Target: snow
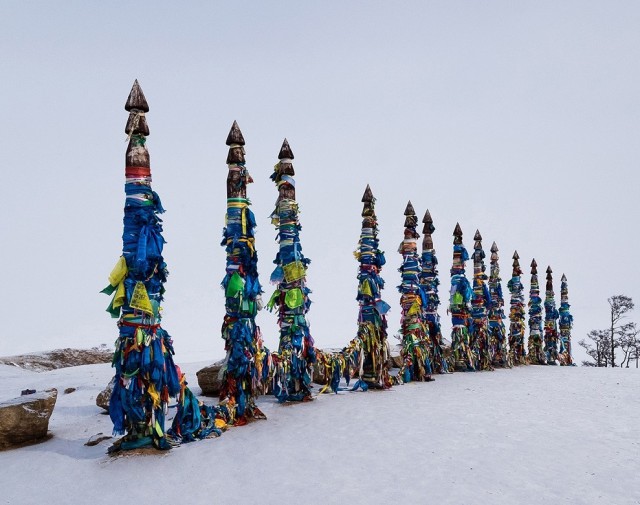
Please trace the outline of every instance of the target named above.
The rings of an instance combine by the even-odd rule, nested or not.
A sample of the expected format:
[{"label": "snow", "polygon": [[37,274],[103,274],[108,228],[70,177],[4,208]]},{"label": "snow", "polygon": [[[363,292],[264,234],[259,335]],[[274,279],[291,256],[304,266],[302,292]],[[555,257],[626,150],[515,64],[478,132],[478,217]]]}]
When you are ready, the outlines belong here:
[{"label": "snow", "polygon": [[[259,399],[259,405],[269,419],[226,431],[220,438],[184,445],[165,453],[110,457],[105,454],[111,440],[89,448],[83,444],[98,433],[111,434],[111,421],[95,404],[95,397],[110,380],[113,370],[106,363],[36,373],[0,365],[0,400],[19,396],[21,389],[79,388],[71,394],[60,395],[49,425],[53,437],[44,443],[0,453],[0,502],[85,504],[160,503],[335,503],[538,504],[639,504],[640,444],[640,371],[633,369],[522,367],[510,370],[437,376],[434,383],[414,383],[379,391],[324,395],[313,402],[289,406],[277,405],[270,396]],[[207,363],[180,364],[198,394],[195,372]]]}]

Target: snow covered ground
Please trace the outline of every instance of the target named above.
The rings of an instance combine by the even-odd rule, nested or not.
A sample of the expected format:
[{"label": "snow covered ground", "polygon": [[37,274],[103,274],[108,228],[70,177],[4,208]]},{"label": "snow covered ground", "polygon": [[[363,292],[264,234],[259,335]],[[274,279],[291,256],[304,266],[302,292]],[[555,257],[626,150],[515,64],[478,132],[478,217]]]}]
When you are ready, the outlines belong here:
[{"label": "snow covered ground", "polygon": [[[95,404],[95,397],[113,375],[109,365],[90,365],[38,373],[2,365],[0,369],[0,400],[19,396],[21,389],[58,387],[58,401],[49,425],[54,437],[44,443],[0,453],[0,503],[95,504],[186,503],[190,504],[381,503],[474,504],[640,504],[640,374],[638,370],[544,367],[523,367],[511,370],[438,376],[435,383],[415,383],[378,391],[325,395],[311,403],[291,406],[276,405],[271,397],[263,397],[258,404],[270,419],[227,431],[219,438],[184,445],[168,452],[114,458],[106,455],[109,440],[90,448],[83,444],[96,432],[111,433],[111,422]],[[206,363],[180,364],[199,394],[194,373]],[[61,394],[67,386],[79,388],[71,394]]]}]

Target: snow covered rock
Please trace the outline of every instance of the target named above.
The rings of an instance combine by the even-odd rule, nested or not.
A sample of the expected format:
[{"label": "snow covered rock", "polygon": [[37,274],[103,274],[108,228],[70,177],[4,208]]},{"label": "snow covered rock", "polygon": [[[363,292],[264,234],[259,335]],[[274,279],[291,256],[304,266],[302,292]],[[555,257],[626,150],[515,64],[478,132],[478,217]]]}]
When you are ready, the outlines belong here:
[{"label": "snow covered rock", "polygon": [[218,396],[223,385],[223,378],[226,367],[225,359],[223,359],[196,372],[197,379],[203,395],[208,396]]},{"label": "snow covered rock", "polygon": [[67,348],[44,352],[40,352],[6,357],[0,357],[0,364],[11,365],[28,370],[40,372],[69,367],[91,364],[106,363],[111,362],[113,355],[113,349],[109,349],[105,345],[88,349],[75,349]]},{"label": "snow covered rock", "polygon": [[392,368],[402,368],[403,364],[403,359],[401,355],[401,344],[397,344],[391,347],[390,352],[390,360],[392,363]]},{"label": "snow covered rock", "polygon": [[0,450],[8,449],[13,446],[45,439],[47,435],[49,421],[57,399],[57,389],[52,389],[5,401],[0,403]]}]

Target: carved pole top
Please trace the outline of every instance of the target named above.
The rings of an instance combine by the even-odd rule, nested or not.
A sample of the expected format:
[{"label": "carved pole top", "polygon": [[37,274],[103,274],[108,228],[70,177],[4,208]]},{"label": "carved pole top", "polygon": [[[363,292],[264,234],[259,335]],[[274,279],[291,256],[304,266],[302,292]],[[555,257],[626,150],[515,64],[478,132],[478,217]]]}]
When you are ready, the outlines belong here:
[{"label": "carved pole top", "polygon": [[404,214],[406,216],[416,216],[415,211],[410,200],[409,200],[405,209]]},{"label": "carved pole top", "polygon": [[229,146],[235,144],[243,146],[245,145],[245,141],[241,131],[235,119],[226,140],[226,145]]},{"label": "carved pole top", "polygon": [[233,164],[241,164],[245,163],[245,152],[243,146],[245,145],[245,141],[241,131],[235,119],[226,140],[226,144],[229,148],[226,164],[230,165]]},{"label": "carved pole top", "polygon": [[[428,209],[427,209],[423,218],[422,222],[424,223],[423,230],[422,230],[425,237],[429,236],[435,231],[435,227],[434,227],[432,218]],[[431,242],[431,247],[428,248],[433,248],[432,244]]]},{"label": "carved pole top", "polygon": [[453,233],[454,239],[454,245],[461,245],[462,243],[462,238],[463,234],[460,226],[459,223],[456,223],[456,226]]},{"label": "carved pole top", "polygon": [[364,203],[370,203],[374,201],[374,197],[372,193],[372,191],[368,183],[366,187],[366,188],[361,200]]},{"label": "carved pole top", "polygon": [[281,147],[280,151],[278,155],[278,159],[282,160],[283,159],[289,159],[293,160],[294,156],[288,142],[286,138],[285,138]]},{"label": "carved pole top", "polygon": [[133,85],[125,105],[125,110],[129,112],[133,111],[133,110],[145,112],[149,112],[149,107],[143,92],[141,88],[137,79],[136,78]]},{"label": "carved pole top", "polygon": [[546,290],[549,291],[553,291],[553,282],[552,271],[550,266],[549,265],[546,271],[547,274],[546,279]]},{"label": "carved pole top", "polygon": [[125,167],[150,168],[150,156],[145,144],[145,137],[149,135],[149,129],[145,117],[145,113],[149,111],[149,106],[136,78],[125,105],[125,109],[130,113],[125,128],[125,132],[128,136],[128,144],[125,156]]}]

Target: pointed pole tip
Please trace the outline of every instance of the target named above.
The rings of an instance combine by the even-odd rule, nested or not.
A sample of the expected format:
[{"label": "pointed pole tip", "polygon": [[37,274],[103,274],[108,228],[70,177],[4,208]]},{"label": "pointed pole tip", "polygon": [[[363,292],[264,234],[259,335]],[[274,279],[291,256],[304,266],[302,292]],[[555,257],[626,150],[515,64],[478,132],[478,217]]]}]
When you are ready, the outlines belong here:
[{"label": "pointed pole tip", "polygon": [[367,184],[366,188],[361,200],[363,203],[372,202],[373,202],[374,198],[369,184]]},{"label": "pointed pole tip", "polygon": [[141,111],[145,112],[149,112],[149,107],[144,94],[141,88],[137,79],[135,79],[127,100],[125,104],[125,110],[129,112],[133,110]]},{"label": "pointed pole tip", "polygon": [[415,211],[410,200],[409,200],[405,209],[404,214],[406,216],[412,215],[411,216],[415,215]]},{"label": "pointed pole tip", "polygon": [[233,144],[237,144],[241,146],[245,146],[245,140],[236,120],[234,120],[230,130],[226,142],[226,146],[230,146]]},{"label": "pointed pole tip", "polygon": [[285,137],[279,152],[278,157],[280,159],[289,159],[293,160],[294,156],[287,139]]}]

